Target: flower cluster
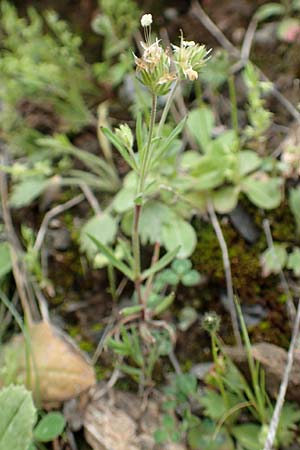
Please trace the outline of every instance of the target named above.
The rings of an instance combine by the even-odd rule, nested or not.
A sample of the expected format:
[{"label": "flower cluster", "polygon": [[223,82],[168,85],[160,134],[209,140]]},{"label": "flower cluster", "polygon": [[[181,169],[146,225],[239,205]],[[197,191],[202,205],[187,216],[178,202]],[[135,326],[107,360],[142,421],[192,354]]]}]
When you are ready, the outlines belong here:
[{"label": "flower cluster", "polygon": [[145,38],[145,42],[141,42],[141,46],[143,50],[141,58],[135,57],[135,62],[137,67],[137,71],[140,75],[139,79],[145,85],[156,95],[165,95],[169,91],[174,80],[187,79],[192,81],[197,79],[199,72],[207,60],[208,52],[204,45],[195,44],[193,41],[185,41],[181,35],[180,47],[172,45],[172,50],[163,48],[158,39],[151,43],[151,30],[152,18],[151,14],[145,14],[141,20],[141,24],[144,28]]},{"label": "flower cluster", "polygon": [[207,51],[205,45],[201,45],[197,44],[193,41],[185,41],[181,35],[181,40],[180,47],[172,45],[173,51],[173,55],[174,61],[178,71],[180,78],[187,78],[192,81],[196,80],[198,78],[198,74],[207,61],[210,51],[211,50]]}]

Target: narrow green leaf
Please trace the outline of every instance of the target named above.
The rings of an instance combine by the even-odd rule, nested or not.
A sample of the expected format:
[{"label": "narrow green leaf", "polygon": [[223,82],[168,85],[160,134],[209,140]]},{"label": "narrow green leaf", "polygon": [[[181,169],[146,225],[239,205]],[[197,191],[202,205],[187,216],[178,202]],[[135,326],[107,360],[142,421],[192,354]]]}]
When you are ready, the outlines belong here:
[{"label": "narrow green leaf", "polygon": [[163,145],[160,146],[158,151],[154,158],[153,163],[154,164],[161,159],[172,143],[176,137],[180,134],[186,123],[187,119],[186,116],[185,118],[181,120],[171,133],[169,135],[167,139],[165,139]]},{"label": "narrow green leaf", "polygon": [[127,277],[133,282],[134,278],[132,270],[125,264],[121,261],[116,258],[113,252],[110,248],[103,244],[97,239],[91,235],[87,234],[90,238],[96,245],[99,249],[109,260],[111,264],[119,270]]},{"label": "narrow green leaf", "polygon": [[0,245],[0,279],[6,275],[11,271],[12,267],[9,244],[6,242],[1,242]]},{"label": "narrow green leaf", "polygon": [[154,312],[155,315],[158,315],[165,311],[173,302],[175,298],[175,294],[172,292],[171,294],[166,297],[155,307]]},{"label": "narrow green leaf", "polygon": [[133,305],[135,306],[127,307],[123,308],[120,312],[123,316],[127,316],[138,313],[139,312],[143,309],[143,305]]},{"label": "narrow green leaf", "polygon": [[142,115],[139,111],[137,114],[136,125],[136,138],[138,150],[139,154],[142,155],[143,153],[144,145],[143,132]]},{"label": "narrow green leaf", "polygon": [[175,257],[179,251],[180,247],[181,246],[178,246],[172,250],[168,252],[158,261],[152,266],[148,269],[143,272],[141,278],[143,280],[147,279],[150,276],[156,273],[161,270],[169,264]]}]

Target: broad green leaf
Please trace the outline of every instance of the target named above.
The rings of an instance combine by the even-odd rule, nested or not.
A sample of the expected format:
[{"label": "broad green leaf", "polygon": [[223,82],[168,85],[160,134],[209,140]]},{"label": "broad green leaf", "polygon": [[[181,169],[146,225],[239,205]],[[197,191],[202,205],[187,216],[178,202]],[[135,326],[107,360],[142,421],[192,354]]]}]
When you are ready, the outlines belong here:
[{"label": "broad green leaf", "polygon": [[195,139],[203,152],[206,152],[206,145],[210,142],[213,129],[214,125],[214,116],[210,107],[203,106],[190,112],[188,116],[187,123],[187,127],[189,132]]},{"label": "broad green leaf", "polygon": [[197,240],[195,231],[193,227],[187,222],[182,219],[178,218],[170,223],[163,224],[163,243],[168,251],[172,251],[179,246],[179,251],[177,255],[178,258],[186,258],[190,256],[193,252],[196,246]]},{"label": "broad green leaf", "polygon": [[43,417],[36,426],[34,430],[34,437],[37,441],[42,442],[49,442],[61,435],[66,425],[66,422],[64,417],[61,413],[57,412],[50,412]]},{"label": "broad green leaf", "polygon": [[201,404],[205,409],[205,415],[212,419],[217,420],[221,419],[227,411],[226,406],[222,397],[219,393],[215,392],[216,391],[206,389],[205,393],[201,398]]},{"label": "broad green leaf", "polygon": [[287,268],[293,271],[295,276],[299,277],[300,275],[300,250],[297,246],[297,248],[294,248],[292,252],[288,255]]},{"label": "broad green leaf", "polygon": [[0,242],[0,279],[6,275],[11,271],[12,267],[9,244],[6,242]]},{"label": "broad green leaf", "polygon": [[199,162],[193,171],[192,174],[195,180],[194,183],[195,188],[201,191],[208,190],[215,188],[221,185],[225,180],[225,174],[224,167],[221,162],[214,158],[209,155],[205,155]]},{"label": "broad green leaf", "polygon": [[246,450],[261,450],[263,446],[259,440],[259,436],[262,428],[258,425],[250,423],[244,424],[233,427],[232,433],[241,446]]},{"label": "broad green leaf", "polygon": [[42,178],[40,179],[35,178],[33,179],[26,179],[14,185],[10,197],[10,206],[17,208],[23,207],[28,205],[38,197],[39,197],[41,193],[45,190],[50,180]]},{"label": "broad green leaf", "polygon": [[238,187],[232,186],[221,188],[213,192],[212,197],[213,204],[215,209],[218,213],[223,214],[227,213],[233,210],[236,206],[238,202],[238,198],[240,190]]},{"label": "broad green leaf", "polygon": [[263,5],[258,8],[255,14],[255,18],[259,21],[264,21],[274,16],[279,16],[283,14],[284,14],[285,10],[284,5],[279,3],[271,2],[268,3]]},{"label": "broad green leaf", "polygon": [[[172,210],[165,204],[159,201],[151,200],[146,203],[143,207],[140,219],[139,226],[139,232],[142,244],[144,245],[148,243],[155,244],[153,243],[157,242],[163,243],[163,227],[164,223],[168,223],[174,220],[176,220],[176,216]],[[132,211],[124,216],[122,223],[122,228],[125,233],[129,235],[131,234],[132,227],[133,221],[133,215]]]},{"label": "broad green leaf", "polygon": [[134,200],[136,196],[135,190],[132,188],[128,188],[124,187],[118,192],[114,198],[112,203],[114,210],[118,213],[123,213],[128,210],[132,209],[134,206]]},{"label": "broad green leaf", "polygon": [[183,275],[181,281],[184,286],[190,287],[195,286],[200,283],[201,279],[201,277],[199,273],[195,270],[191,270]]},{"label": "broad green leaf", "polygon": [[279,274],[282,269],[284,268],[287,261],[287,253],[284,245],[280,244],[274,243],[273,247],[269,248],[265,251],[263,253],[261,257],[261,262],[263,270],[263,275],[266,276],[270,275],[271,273],[275,274]]},{"label": "broad green leaf", "polygon": [[[222,140],[215,140],[209,146],[209,150],[199,161],[192,170],[192,175],[195,179],[194,185],[196,189],[203,190],[209,190],[218,187],[225,181],[228,176],[228,170],[232,170],[232,157],[235,160],[229,149],[233,143],[228,146],[224,146]],[[230,140],[232,140],[233,135],[230,134]]]},{"label": "broad green leaf", "polygon": [[279,206],[281,201],[281,189],[280,191],[281,180],[278,178],[270,178],[266,180],[258,180],[252,177],[249,177],[244,180],[242,184],[242,188],[245,193],[254,204],[259,207],[265,209],[271,209],[275,208]]},{"label": "broad green leaf", "polygon": [[289,195],[289,204],[292,212],[296,223],[298,232],[300,232],[300,187],[296,187],[298,188],[292,189],[290,190]]},{"label": "broad green leaf", "polygon": [[239,166],[239,172],[240,176],[242,176],[246,175],[260,167],[262,163],[262,159],[253,151],[249,150],[243,150],[238,153]]},{"label": "broad green leaf", "polygon": [[282,445],[287,446],[292,445],[295,439],[298,427],[297,425],[300,420],[300,411],[298,405],[294,403],[285,402],[282,409],[281,413],[277,432],[276,436],[279,443],[282,443]]},{"label": "broad green leaf", "polygon": [[184,275],[187,272],[192,268],[192,264],[190,260],[186,259],[177,259],[173,261],[172,265],[172,269],[180,276]]},{"label": "broad green leaf", "polygon": [[98,239],[91,235],[88,235],[98,248],[108,259],[113,266],[119,270],[126,276],[131,280],[133,281],[134,278],[132,270],[125,264],[122,261],[118,260],[112,250],[101,242]]},{"label": "broad green leaf", "polygon": [[188,432],[188,443],[192,450],[234,450],[234,445],[229,435],[225,428],[221,428],[217,434],[215,435],[217,424],[206,419],[200,423],[200,424],[190,428]]},{"label": "broad green leaf", "polygon": [[143,272],[141,277],[143,281],[145,278],[146,280],[149,276],[153,275],[167,266],[176,256],[180,250],[180,246],[177,246],[167,253],[152,266],[148,269]]},{"label": "broad green leaf", "polygon": [[36,419],[36,410],[34,406],[31,393],[22,386],[12,386],[4,388],[0,391],[0,450],[23,450],[28,448],[32,439],[32,432]]},{"label": "broad green leaf", "polygon": [[113,243],[116,235],[117,229],[117,223],[116,219],[107,213],[102,214],[93,216],[83,227],[81,231],[80,237],[80,241],[81,249],[86,252],[89,257],[92,258],[96,255],[97,251],[97,247],[95,243],[90,240],[89,235],[91,235],[99,241],[105,245]]}]

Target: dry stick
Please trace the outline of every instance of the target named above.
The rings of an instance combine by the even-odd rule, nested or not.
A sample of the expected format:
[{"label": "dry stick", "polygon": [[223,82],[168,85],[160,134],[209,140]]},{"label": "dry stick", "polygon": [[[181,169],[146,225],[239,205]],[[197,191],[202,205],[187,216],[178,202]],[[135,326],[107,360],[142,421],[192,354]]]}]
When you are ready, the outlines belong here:
[{"label": "dry stick", "polygon": [[[281,269],[279,273],[281,283],[287,296],[287,308],[289,316],[290,319],[292,323],[294,323],[296,314],[296,309],[294,305],[293,299],[291,295],[288,283],[284,274],[283,270]],[[263,226],[267,242],[268,248],[274,251],[274,244],[271,231],[269,219],[265,219],[263,222]]]},{"label": "dry stick", "polygon": [[32,314],[31,310],[26,293],[26,284],[24,278],[24,274],[21,272],[17,253],[17,249],[19,249],[19,243],[14,231],[13,225],[8,205],[7,185],[5,172],[0,171],[0,187],[2,203],[3,219],[8,235],[10,242],[10,251],[12,263],[12,269],[14,277],[20,300],[25,317],[29,327],[32,326],[33,322]]},{"label": "dry stick", "polygon": [[35,251],[39,251],[43,243],[48,226],[49,223],[54,217],[71,208],[78,204],[84,200],[84,196],[85,195],[81,194],[64,203],[53,208],[45,214],[41,225],[39,230],[33,247]]},{"label": "dry stick", "polygon": [[268,433],[263,450],[272,450],[280,418],[281,411],[283,406],[288,385],[288,383],[293,364],[293,360],[296,344],[297,338],[299,334],[300,320],[300,300],[298,303],[297,312],[292,334],[292,337],[287,357],[287,362],[281,383],[275,407],[272,418],[270,422]]},{"label": "dry stick", "polygon": [[102,214],[102,211],[98,201],[96,197],[90,188],[86,183],[82,182],[81,184],[80,182],[80,187],[86,198],[93,210],[94,210],[95,214],[100,215]]},{"label": "dry stick", "polygon": [[237,345],[242,346],[242,341],[238,323],[237,314],[234,301],[234,297],[232,277],[231,268],[227,245],[221,228],[213,206],[212,202],[208,200],[207,206],[210,219],[216,234],[221,249],[226,280],[227,291],[227,295],[233,330]]},{"label": "dry stick", "polygon": [[[241,55],[240,51],[231,43],[223,33],[217,26],[210,18],[206,13],[197,0],[194,0],[192,4],[191,12],[207,29],[224,48],[235,57],[238,59],[238,63],[234,67],[234,71],[237,71],[244,67],[248,60],[242,58],[246,55],[246,45],[244,49],[245,55]],[[297,122],[300,122],[300,114],[290,101],[282,95],[275,85],[264,73],[260,68],[255,65],[256,68],[260,71],[261,77],[264,81],[270,82],[272,85],[272,90],[270,91],[273,95],[286,109]],[[252,28],[248,31],[251,38],[250,31],[252,32]],[[250,53],[250,47],[247,51]],[[254,22],[253,25],[254,28]]]},{"label": "dry stick", "polygon": [[251,49],[258,23],[256,18],[254,17],[253,17],[250,22],[245,34],[242,45],[241,50],[241,59],[244,61],[248,61],[250,56]]}]

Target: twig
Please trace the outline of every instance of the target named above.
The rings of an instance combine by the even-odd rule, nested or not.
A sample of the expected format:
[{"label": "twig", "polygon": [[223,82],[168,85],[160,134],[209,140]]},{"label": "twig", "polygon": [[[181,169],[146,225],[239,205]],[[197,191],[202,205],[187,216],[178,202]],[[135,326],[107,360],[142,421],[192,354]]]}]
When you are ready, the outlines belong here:
[{"label": "twig", "polygon": [[43,243],[48,226],[49,222],[56,216],[73,207],[78,204],[84,200],[84,195],[81,194],[64,203],[53,208],[45,214],[34,244],[34,250],[38,252],[40,249]]},{"label": "twig", "polygon": [[231,43],[223,33],[210,18],[205,12],[203,8],[200,5],[198,1],[193,1],[192,6],[191,12],[208,30],[222,46],[224,48],[229,52],[238,58],[240,57],[240,53],[238,49]]},{"label": "twig", "polygon": [[227,292],[227,297],[229,304],[229,309],[231,317],[232,325],[237,345],[242,346],[242,341],[240,333],[239,328],[236,310],[234,301],[234,297],[232,277],[231,268],[227,245],[221,228],[212,203],[213,202],[209,201],[207,203],[207,207],[211,222],[215,231],[221,249],[226,280]]},{"label": "twig", "polygon": [[289,379],[293,364],[293,360],[296,343],[299,334],[300,320],[300,300],[298,303],[297,312],[292,334],[292,337],[287,357],[287,362],[281,383],[275,407],[272,418],[270,422],[268,433],[264,446],[264,450],[272,450],[280,418],[281,412],[284,402],[289,380]]},{"label": "twig", "polygon": [[[206,13],[197,0],[194,0],[192,4],[191,12],[207,29],[215,38],[221,45],[224,48],[236,58],[239,60],[233,67],[231,72],[241,70],[245,65],[248,59],[243,59],[243,55],[241,53],[227,38],[223,33],[217,26],[210,18]],[[286,109],[294,119],[298,122],[300,122],[300,114],[294,106],[288,99],[283,96],[275,85],[265,74],[261,69],[254,64],[254,65],[259,71],[262,79],[272,84],[272,88],[270,91],[273,95]],[[250,36],[247,39],[247,44],[244,49],[245,55],[249,52],[250,54],[250,47],[248,50],[247,48],[252,41],[250,39],[252,31],[252,27],[248,31]],[[253,27],[255,25],[253,21]]]},{"label": "twig", "polygon": [[97,199],[94,194],[90,188],[86,183],[82,182],[81,184],[80,182],[80,187],[90,205],[96,214],[100,215],[102,213],[101,208]]},{"label": "twig", "polygon": [[[289,286],[284,273],[282,269],[281,269],[279,273],[280,280],[285,292],[287,296],[287,307],[289,316],[292,323],[294,323],[296,314],[296,309],[290,291]],[[268,248],[274,251],[274,244],[271,231],[269,219],[264,219],[263,224],[263,226],[267,242]]]},{"label": "twig", "polygon": [[169,352],[168,356],[171,363],[177,375],[182,375],[182,371],[180,365],[173,349]]},{"label": "twig", "polygon": [[242,45],[241,52],[241,60],[245,61],[249,60],[252,44],[257,27],[258,22],[257,22],[257,18],[253,17],[249,24],[249,25],[246,31]]},{"label": "twig", "polygon": [[12,263],[12,269],[21,304],[26,319],[29,327],[33,325],[33,319],[31,310],[26,293],[26,284],[24,278],[24,274],[21,270],[19,264],[17,249],[20,250],[20,245],[16,235],[15,234],[11,217],[8,205],[7,185],[6,176],[4,172],[0,170],[0,187],[2,203],[3,219],[8,235],[10,243],[10,251]]}]

